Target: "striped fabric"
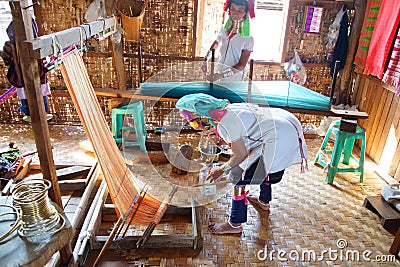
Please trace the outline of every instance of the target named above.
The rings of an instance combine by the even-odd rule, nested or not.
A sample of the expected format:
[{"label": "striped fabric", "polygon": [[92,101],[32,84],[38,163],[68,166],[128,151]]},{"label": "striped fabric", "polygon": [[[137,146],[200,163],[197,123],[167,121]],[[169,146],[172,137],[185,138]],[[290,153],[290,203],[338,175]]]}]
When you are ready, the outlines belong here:
[{"label": "striped fabric", "polygon": [[384,73],[385,65],[388,59],[393,42],[395,39],[400,19],[400,0],[383,0],[380,9],[374,30],[372,36],[365,65],[364,74],[369,74],[377,77],[380,79],[382,79]]},{"label": "striped fabric", "polygon": [[358,48],[355,57],[354,62],[356,66],[355,71],[360,73],[364,72],[365,65],[371,39],[377,19],[381,4],[382,0],[368,0],[367,2],[365,15],[360,36]]},{"label": "striped fabric", "polygon": [[396,87],[397,89],[396,96],[400,96],[400,29],[399,29],[391,55],[389,63],[387,68],[383,77],[383,81],[386,83]]}]

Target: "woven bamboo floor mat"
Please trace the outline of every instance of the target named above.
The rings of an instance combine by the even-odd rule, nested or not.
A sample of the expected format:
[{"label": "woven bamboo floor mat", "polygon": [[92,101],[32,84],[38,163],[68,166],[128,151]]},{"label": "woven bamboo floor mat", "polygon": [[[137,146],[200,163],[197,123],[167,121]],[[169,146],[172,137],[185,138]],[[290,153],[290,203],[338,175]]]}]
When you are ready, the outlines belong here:
[{"label": "woven bamboo floor mat", "polygon": [[[147,250],[109,251],[109,254],[120,256],[122,262],[113,264],[105,261],[101,266],[305,266],[400,266],[397,262],[383,262],[390,257],[388,252],[394,237],[381,226],[379,217],[363,206],[363,201],[367,195],[378,195],[385,182],[366,165],[363,184],[359,184],[359,176],[354,173],[343,173],[337,174],[332,185],[328,185],[325,181],[326,171],[312,164],[322,139],[306,139],[309,152],[309,171],[304,174],[300,173],[300,166],[293,166],[286,170],[283,181],[273,186],[273,199],[270,212],[261,211],[249,204],[248,209],[248,221],[243,226],[243,233],[239,236],[220,236],[211,234],[207,228],[209,224],[228,220],[231,206],[231,195],[230,191],[214,202],[201,207],[201,219],[203,238],[203,250],[197,251],[175,249],[151,251]],[[79,142],[86,139],[81,128],[73,126],[50,126],[50,135],[55,145],[53,150],[55,162],[82,160],[79,155],[86,152],[79,150]],[[10,140],[19,144],[21,148],[34,148],[34,139],[28,125],[6,125],[1,128],[3,145],[7,145]],[[249,186],[250,194],[258,194],[258,186]]]},{"label": "woven bamboo floor mat", "polygon": [[[281,182],[273,186],[273,199],[270,212],[263,211],[249,204],[248,209],[248,221],[243,226],[242,235],[230,236],[213,235],[209,232],[208,225],[228,220],[231,206],[231,195],[230,191],[217,200],[201,208],[201,219],[204,242],[202,250],[198,253],[182,250],[161,250],[156,252],[143,250],[118,251],[132,266],[144,263],[148,266],[395,266],[399,265],[391,259],[388,252],[394,236],[382,228],[379,217],[363,206],[366,195],[379,195],[382,187],[386,184],[374,171],[366,169],[363,183],[359,184],[359,175],[355,173],[343,173],[337,174],[332,185],[328,185],[325,181],[326,171],[312,164],[322,139],[306,139],[309,150],[309,171],[301,174],[299,165],[288,168]],[[168,177],[183,185],[182,180],[190,183],[192,177],[188,174],[185,179],[177,177]],[[170,166],[162,166],[158,168],[166,179],[170,171]],[[258,186],[247,186],[251,194],[258,195]],[[144,168],[142,173],[148,173]]]}]

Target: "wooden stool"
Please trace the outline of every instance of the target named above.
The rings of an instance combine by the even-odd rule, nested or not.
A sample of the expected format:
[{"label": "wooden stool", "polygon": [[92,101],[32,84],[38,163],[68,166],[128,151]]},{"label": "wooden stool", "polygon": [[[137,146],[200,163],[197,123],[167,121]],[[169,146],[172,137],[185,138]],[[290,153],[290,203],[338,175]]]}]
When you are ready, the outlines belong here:
[{"label": "wooden stool", "polygon": [[[132,103],[128,105],[112,109],[112,132],[114,139],[117,143],[122,143],[127,146],[139,145],[141,152],[146,152],[146,148],[145,141],[147,136],[145,123],[144,118],[144,114],[142,101],[137,101],[139,102]],[[126,141],[124,137],[122,137],[122,130],[134,130],[136,135],[136,141]],[[123,126],[123,115],[132,115],[134,122],[134,127]]]},{"label": "wooden stool", "polygon": [[[324,169],[327,165],[328,173],[326,177],[326,181],[329,185],[333,183],[334,177],[337,172],[360,172],[360,182],[363,182],[364,167],[365,151],[366,144],[365,129],[358,125],[356,127],[353,133],[344,131],[339,129],[341,122],[339,121],[335,121],[331,123],[329,128],[321,146],[318,152],[314,163],[323,167]],[[352,153],[353,147],[356,139],[362,139],[360,155],[359,161]],[[350,158],[356,161],[359,167],[353,168],[339,168],[338,165],[343,154],[343,164],[349,165]],[[336,137],[333,150],[325,150],[330,137],[331,133],[335,135]],[[324,161],[324,156],[328,154],[332,154],[331,159],[329,164]]]}]

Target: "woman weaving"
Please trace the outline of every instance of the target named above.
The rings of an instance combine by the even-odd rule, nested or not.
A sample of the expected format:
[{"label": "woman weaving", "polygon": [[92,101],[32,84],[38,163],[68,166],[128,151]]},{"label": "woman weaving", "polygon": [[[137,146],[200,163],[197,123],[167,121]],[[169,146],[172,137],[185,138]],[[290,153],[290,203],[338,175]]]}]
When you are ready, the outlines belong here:
[{"label": "woman weaving", "polygon": [[211,56],[211,50],[216,49],[220,46],[220,53],[216,72],[213,76],[209,75],[207,77],[208,80],[213,81],[219,80],[224,81],[239,81],[243,80],[247,72],[246,66],[254,46],[254,40],[252,36],[250,36],[250,18],[254,18],[254,4],[253,0],[226,0],[224,7],[224,11],[228,11],[229,17],[225,25],[221,27],[216,39],[211,46],[205,57],[205,62],[202,67],[203,72],[207,74],[207,61]]},{"label": "woman weaving", "polygon": [[[286,168],[292,165],[301,163],[303,172],[308,157],[306,145],[300,122],[294,115],[287,111],[277,108],[265,108],[246,103],[240,103],[230,104],[227,100],[218,99],[206,94],[191,94],[180,98],[176,105],[183,117],[195,128],[201,128],[205,126],[204,119],[208,119],[217,134],[231,147],[232,157],[220,167],[215,167],[211,169],[206,179],[214,183],[224,174],[229,174],[229,180],[235,184],[232,199],[232,208],[230,218],[227,222],[217,223],[209,227],[213,234],[234,234],[242,232],[241,224],[247,221],[247,200],[262,209],[268,211],[270,202],[272,197],[271,184],[280,182]],[[244,187],[248,184],[260,184],[260,197],[248,196]]]}]

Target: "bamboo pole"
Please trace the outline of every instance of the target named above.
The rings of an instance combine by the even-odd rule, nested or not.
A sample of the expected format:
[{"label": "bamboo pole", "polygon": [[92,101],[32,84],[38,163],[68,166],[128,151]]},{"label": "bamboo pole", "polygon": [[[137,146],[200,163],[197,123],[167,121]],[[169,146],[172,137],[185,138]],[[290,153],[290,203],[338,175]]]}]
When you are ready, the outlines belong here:
[{"label": "bamboo pole", "polygon": [[357,50],[358,44],[358,40],[359,40],[365,13],[366,9],[366,4],[367,0],[356,0],[354,5],[355,11],[354,20],[352,24],[348,45],[348,51],[344,68],[340,79],[339,94],[338,104],[343,103],[348,105],[349,88],[350,83],[351,85],[351,74],[353,70],[353,65],[355,54]]},{"label": "bamboo pole", "polygon": [[88,212],[86,216],[79,235],[75,246],[73,252],[73,256],[70,263],[70,266],[75,266],[78,264],[79,256],[81,249],[81,247],[84,247],[83,244],[87,237],[88,233],[88,229],[92,218],[99,205],[98,203],[102,203],[102,201],[107,195],[107,189],[106,182],[103,180],[97,192]]},{"label": "bamboo pole", "polygon": [[87,204],[94,187],[100,172],[100,167],[98,163],[99,162],[96,162],[90,171],[88,175],[89,179],[89,181],[81,198],[77,208],[76,208],[73,219],[71,220],[71,224],[75,230],[78,226],[80,220],[82,219],[85,208],[84,208]]}]

